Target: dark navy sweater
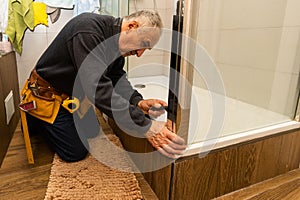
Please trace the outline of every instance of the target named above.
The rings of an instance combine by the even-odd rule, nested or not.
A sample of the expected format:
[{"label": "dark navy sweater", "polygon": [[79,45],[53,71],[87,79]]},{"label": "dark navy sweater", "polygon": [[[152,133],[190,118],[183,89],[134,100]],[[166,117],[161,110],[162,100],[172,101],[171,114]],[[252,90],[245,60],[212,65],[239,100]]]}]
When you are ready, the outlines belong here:
[{"label": "dark navy sweater", "polygon": [[145,132],[150,128],[151,122],[136,105],[144,97],[133,89],[126,77],[126,73],[123,68],[125,62],[123,57],[120,54],[118,43],[122,20],[121,18],[90,13],[83,13],[71,19],[63,28],[38,61],[36,65],[37,73],[50,83],[54,88],[71,96],[75,96],[81,99],[85,96],[100,110],[110,117],[115,119],[123,128],[136,131],[140,133]]}]

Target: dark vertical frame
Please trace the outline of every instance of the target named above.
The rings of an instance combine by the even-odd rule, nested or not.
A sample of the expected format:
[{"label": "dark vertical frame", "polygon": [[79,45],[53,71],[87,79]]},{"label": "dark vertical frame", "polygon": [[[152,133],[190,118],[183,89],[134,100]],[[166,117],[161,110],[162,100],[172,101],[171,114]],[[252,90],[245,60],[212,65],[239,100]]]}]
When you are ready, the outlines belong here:
[{"label": "dark vertical frame", "polygon": [[183,20],[183,0],[178,0],[177,2],[176,15],[173,15],[172,34],[171,56],[170,63],[169,87],[168,104],[168,119],[175,123],[176,122],[177,114],[178,103],[179,81],[179,76],[181,68],[181,58],[182,42]]}]

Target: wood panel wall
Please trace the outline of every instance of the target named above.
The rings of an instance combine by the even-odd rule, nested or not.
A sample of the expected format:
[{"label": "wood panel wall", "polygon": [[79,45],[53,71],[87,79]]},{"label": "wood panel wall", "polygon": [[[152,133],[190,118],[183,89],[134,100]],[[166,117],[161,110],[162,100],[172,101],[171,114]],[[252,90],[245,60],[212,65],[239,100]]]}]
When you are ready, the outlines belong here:
[{"label": "wood panel wall", "polygon": [[179,160],[175,164],[174,168],[173,187],[171,199],[177,200],[194,199],[211,199],[265,180],[290,171],[299,167],[300,159],[300,130],[295,130],[275,135],[270,137],[233,146],[213,152],[202,158],[196,156]]},{"label": "wood panel wall", "polygon": [[[151,172],[142,173],[146,181],[147,181],[157,196],[160,200],[169,199],[171,174],[171,164],[165,167]],[[127,151],[139,153],[143,153],[150,152],[154,151],[154,149],[151,145],[146,139],[141,138],[137,138],[127,134],[120,130],[113,120],[109,119],[108,122],[114,132],[120,139],[124,147]],[[151,160],[138,161],[137,163],[135,159],[133,160],[139,169],[143,172],[145,168],[148,168],[150,164],[155,168],[156,165],[159,165],[165,162],[169,162],[169,160],[162,156],[151,157]]]}]

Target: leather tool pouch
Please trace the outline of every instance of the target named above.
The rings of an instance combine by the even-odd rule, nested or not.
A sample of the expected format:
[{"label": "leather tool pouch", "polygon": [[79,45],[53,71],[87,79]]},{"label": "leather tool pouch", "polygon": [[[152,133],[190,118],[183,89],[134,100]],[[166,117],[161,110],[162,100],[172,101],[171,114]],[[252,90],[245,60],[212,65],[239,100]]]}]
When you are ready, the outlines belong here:
[{"label": "leather tool pouch", "polygon": [[62,101],[62,97],[58,95],[54,94],[54,92],[49,89],[48,88],[39,86],[37,83],[33,83],[28,80],[27,80],[21,92],[21,97],[22,97],[20,105],[20,109],[24,110],[24,106],[22,109],[22,105],[24,105],[31,104],[35,106],[29,109],[25,110],[27,112],[31,115],[42,120],[51,124],[53,124],[55,120],[61,105]]}]

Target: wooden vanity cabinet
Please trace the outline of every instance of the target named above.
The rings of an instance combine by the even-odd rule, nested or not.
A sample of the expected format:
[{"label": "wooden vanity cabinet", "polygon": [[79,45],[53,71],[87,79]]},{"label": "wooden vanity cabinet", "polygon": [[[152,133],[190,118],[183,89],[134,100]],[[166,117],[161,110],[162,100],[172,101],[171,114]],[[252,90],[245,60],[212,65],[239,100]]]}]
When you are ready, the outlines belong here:
[{"label": "wooden vanity cabinet", "polygon": [[[0,57],[0,167],[5,156],[12,137],[20,118],[20,114],[18,109],[18,105],[20,101],[19,89],[17,68],[16,55],[14,51]],[[10,94],[11,90],[13,94],[14,112],[8,123],[6,118],[7,112],[6,114],[5,101],[6,97]]]}]

